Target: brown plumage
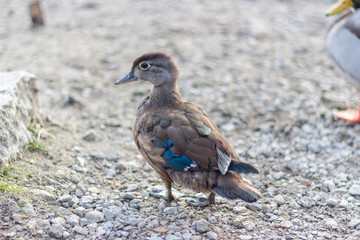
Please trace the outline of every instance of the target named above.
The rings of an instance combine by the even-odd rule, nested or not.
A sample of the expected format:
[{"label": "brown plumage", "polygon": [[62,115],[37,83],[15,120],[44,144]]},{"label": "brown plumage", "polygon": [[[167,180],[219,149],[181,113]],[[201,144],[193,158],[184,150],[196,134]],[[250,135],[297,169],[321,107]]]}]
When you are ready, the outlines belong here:
[{"label": "brown plumage", "polygon": [[253,202],[260,198],[260,192],[254,187],[241,178],[240,173],[259,173],[254,167],[244,162],[240,162],[236,153],[217,127],[210,119],[204,110],[190,103],[183,102],[177,87],[178,70],[170,57],[163,53],[148,53],[136,59],[129,74],[124,78],[115,83],[120,84],[139,80],[150,81],[153,85],[151,92],[142,102],[139,106],[133,126],[133,135],[137,146],[144,158],[159,174],[165,182],[168,189],[168,199],[173,199],[171,192],[171,183],[175,183],[200,192],[210,193],[209,200],[203,205],[214,203],[214,192],[228,199],[235,199],[239,198],[249,202]]}]

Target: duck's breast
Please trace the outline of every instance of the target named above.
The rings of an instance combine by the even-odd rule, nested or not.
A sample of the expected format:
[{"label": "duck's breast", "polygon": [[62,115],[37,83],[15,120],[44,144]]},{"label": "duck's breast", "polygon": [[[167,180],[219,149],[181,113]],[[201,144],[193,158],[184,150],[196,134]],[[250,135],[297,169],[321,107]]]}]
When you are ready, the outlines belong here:
[{"label": "duck's breast", "polygon": [[341,69],[349,78],[348,78],[356,87],[360,89],[360,11],[358,11],[346,18],[342,19],[332,26],[328,34],[326,46],[329,53],[333,59],[338,65]]}]

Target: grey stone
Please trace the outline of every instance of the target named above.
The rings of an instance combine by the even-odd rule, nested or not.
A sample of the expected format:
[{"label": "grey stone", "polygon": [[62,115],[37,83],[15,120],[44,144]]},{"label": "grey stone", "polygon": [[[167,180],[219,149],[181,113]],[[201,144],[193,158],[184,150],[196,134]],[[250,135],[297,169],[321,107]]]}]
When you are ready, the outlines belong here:
[{"label": "grey stone", "polygon": [[36,220],[32,220],[28,222],[26,226],[31,233],[34,234],[36,231],[36,227],[37,223],[36,225]]},{"label": "grey stone", "polygon": [[282,172],[276,172],[274,173],[273,174],[273,178],[277,180],[279,180],[283,178],[284,178],[285,174]]},{"label": "grey stone", "polygon": [[71,200],[72,198],[72,196],[68,194],[64,194],[66,195],[62,195],[58,200],[61,202],[67,202]]},{"label": "grey stone", "polygon": [[90,204],[92,204],[94,202],[94,198],[91,196],[82,196],[80,200],[80,204],[83,206]]},{"label": "grey stone", "polygon": [[80,224],[81,226],[85,226],[89,224],[89,221],[87,219],[83,218],[80,219]]},{"label": "grey stone", "polygon": [[75,195],[78,197],[82,197],[84,194],[84,192],[79,189],[76,189],[75,191]]},{"label": "grey stone", "polygon": [[309,208],[315,205],[315,200],[313,198],[307,197],[302,197],[300,200],[300,204],[302,207]]},{"label": "grey stone", "polygon": [[210,231],[206,233],[206,237],[209,239],[214,240],[216,240],[218,236],[217,235],[215,232]]},{"label": "grey stone", "polygon": [[349,203],[346,199],[342,199],[339,204],[339,208],[340,207],[347,209],[349,207]]},{"label": "grey stone", "polygon": [[88,230],[87,229],[80,226],[76,226],[72,229],[73,231],[73,232],[83,235],[87,236],[86,235],[88,234]]},{"label": "grey stone", "polygon": [[48,230],[50,228],[50,224],[49,220],[40,219],[36,221],[37,228],[44,230]]},{"label": "grey stone", "polygon": [[99,238],[104,235],[105,235],[106,231],[106,229],[102,227],[99,227],[96,231],[96,236]]},{"label": "grey stone", "polygon": [[181,240],[184,239],[180,236],[177,236],[170,233],[166,235],[165,240]]},{"label": "grey stone", "polygon": [[233,212],[236,213],[240,213],[245,211],[249,211],[243,206],[236,206],[233,208]]},{"label": "grey stone", "polygon": [[27,215],[32,217],[36,217],[37,214],[36,213],[33,208],[32,204],[31,204],[27,202],[26,202],[24,207],[21,208],[23,212]]},{"label": "grey stone", "polygon": [[83,207],[80,206],[73,210],[74,213],[80,217],[84,217],[88,210],[87,210]]},{"label": "grey stone", "polygon": [[79,202],[80,201],[78,197],[76,196],[72,196],[72,199],[68,202],[69,206],[73,207],[77,205]]},{"label": "grey stone", "polygon": [[337,222],[332,218],[328,218],[325,223],[326,226],[331,227],[337,227]]},{"label": "grey stone", "polygon": [[64,230],[64,228],[60,225],[52,225],[49,230],[49,235],[56,238],[61,238],[63,234]]},{"label": "grey stone", "polygon": [[96,223],[104,221],[104,214],[102,212],[96,211],[90,211],[90,212],[85,215],[87,216],[85,216],[88,221],[92,223]]},{"label": "grey stone", "polygon": [[75,183],[76,184],[80,182],[80,177],[79,179],[78,175],[74,174],[71,176],[71,181]]},{"label": "grey stone", "polygon": [[257,202],[254,203],[248,204],[247,203],[246,207],[251,210],[254,211],[260,211],[262,208],[261,204]]},{"label": "grey stone", "polygon": [[338,201],[337,200],[333,198],[330,198],[326,200],[326,204],[331,207],[335,207],[337,205]]},{"label": "grey stone", "polygon": [[196,222],[195,224],[196,230],[197,231],[201,233],[203,233],[207,231],[209,223],[203,218],[197,221]]},{"label": "grey stone", "polygon": [[68,224],[72,226],[79,225],[79,216],[78,216],[74,214],[71,215],[65,218]]},{"label": "grey stone", "polygon": [[177,208],[175,207],[168,207],[164,209],[164,213],[167,215],[171,215],[176,213],[177,212]]},{"label": "grey stone", "polygon": [[354,218],[355,219],[351,219],[350,222],[346,225],[350,228],[354,228],[360,225],[360,219]]},{"label": "grey stone", "polygon": [[86,188],[85,187],[82,183],[78,183],[76,187],[84,193],[86,192]]},{"label": "grey stone", "polygon": [[106,170],[106,174],[105,178],[107,179],[111,179],[116,175],[116,171],[113,169],[111,168]]},{"label": "grey stone", "polygon": [[66,223],[65,219],[61,217],[56,217],[58,218],[51,219],[50,221],[52,225],[58,225],[62,226]]},{"label": "grey stone", "polygon": [[139,187],[135,184],[132,184],[128,186],[126,190],[127,192],[131,192],[137,190],[138,188]]},{"label": "grey stone", "polygon": [[29,132],[28,127],[32,119],[39,119],[36,79],[34,75],[26,72],[0,72],[0,153],[0,168],[2,165],[7,166],[12,159],[20,159],[25,145],[32,139],[32,134]]},{"label": "grey stone", "polygon": [[84,134],[83,139],[84,140],[88,142],[92,142],[96,141],[97,137],[95,130],[92,129],[88,131]]},{"label": "grey stone", "polygon": [[59,207],[56,211],[56,214],[60,216],[67,215],[71,215],[72,213],[71,211],[63,207]]},{"label": "grey stone", "polygon": [[285,202],[284,197],[283,199],[282,195],[278,195],[274,197],[274,202],[279,206],[283,205]]},{"label": "grey stone", "polygon": [[159,211],[163,211],[166,207],[166,203],[163,201],[159,203],[157,207]]},{"label": "grey stone", "polygon": [[217,223],[217,220],[215,216],[211,216],[208,221],[209,221],[210,224],[214,224]]},{"label": "grey stone", "polygon": [[34,189],[30,191],[36,196],[44,200],[45,201],[52,201],[56,199],[56,196],[53,194],[47,191],[39,189]]},{"label": "grey stone", "polygon": [[14,212],[16,213],[20,211],[20,209],[15,201],[9,201],[8,206],[9,211]]},{"label": "grey stone", "polygon": [[329,192],[333,192],[336,188],[336,187],[333,181],[331,180],[325,180],[323,183],[323,190]]},{"label": "grey stone", "polygon": [[65,231],[63,233],[63,238],[66,239],[70,237],[71,235],[69,232]]},{"label": "grey stone", "polygon": [[253,222],[249,221],[245,221],[243,222],[242,223],[242,224],[247,231],[251,231],[255,229],[255,224]]},{"label": "grey stone", "polygon": [[358,184],[353,184],[349,189],[349,191],[348,189],[350,195],[355,196],[360,196],[360,185]]},{"label": "grey stone", "polygon": [[280,226],[281,226],[288,229],[292,227],[292,223],[289,221],[285,220],[285,221],[280,222]]},{"label": "grey stone", "polygon": [[301,206],[295,201],[297,200],[292,199],[294,200],[291,200],[290,204],[289,202],[289,207],[296,209],[299,209]]},{"label": "grey stone", "polygon": [[124,199],[131,200],[135,198],[135,196],[129,193],[125,193],[123,196]]},{"label": "grey stone", "polygon": [[132,218],[130,218],[128,222],[129,222],[130,225],[135,226],[140,222],[140,219]]}]

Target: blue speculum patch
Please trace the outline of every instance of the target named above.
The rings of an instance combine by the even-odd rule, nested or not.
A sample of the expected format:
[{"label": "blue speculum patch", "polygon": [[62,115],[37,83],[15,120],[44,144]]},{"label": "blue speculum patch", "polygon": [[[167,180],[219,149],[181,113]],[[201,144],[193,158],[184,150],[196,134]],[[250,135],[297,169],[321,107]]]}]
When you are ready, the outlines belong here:
[{"label": "blue speculum patch", "polygon": [[159,142],[159,146],[163,148],[165,148],[165,150],[161,156],[165,161],[165,164],[169,167],[175,170],[184,171],[186,171],[193,167],[194,167],[198,166],[194,162],[187,157],[188,156],[182,155],[178,156],[173,153],[173,148],[174,146],[171,140],[167,140],[166,142]]}]

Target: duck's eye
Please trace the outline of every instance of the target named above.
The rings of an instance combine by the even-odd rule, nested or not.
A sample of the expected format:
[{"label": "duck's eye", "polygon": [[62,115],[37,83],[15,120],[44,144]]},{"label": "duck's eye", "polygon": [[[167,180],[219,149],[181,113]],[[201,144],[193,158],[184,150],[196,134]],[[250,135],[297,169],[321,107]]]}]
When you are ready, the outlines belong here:
[{"label": "duck's eye", "polygon": [[150,64],[148,62],[144,61],[140,63],[139,66],[142,70],[145,70],[149,68],[150,66]]}]

